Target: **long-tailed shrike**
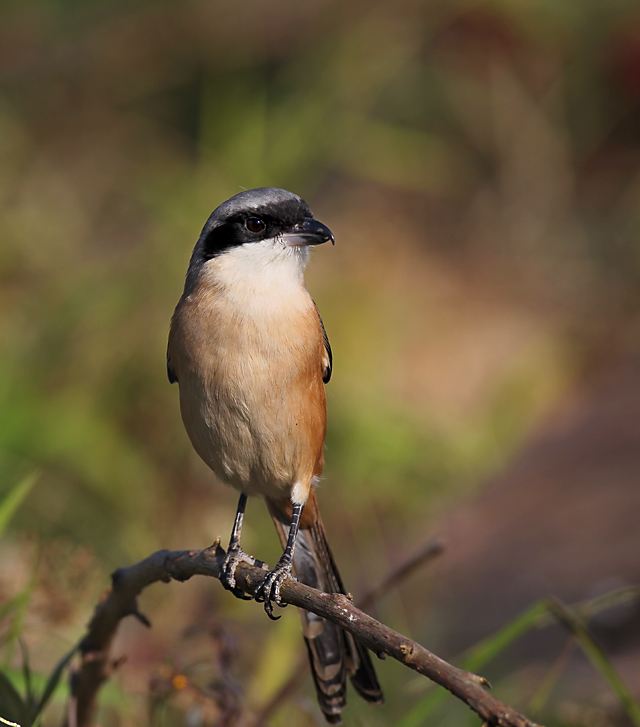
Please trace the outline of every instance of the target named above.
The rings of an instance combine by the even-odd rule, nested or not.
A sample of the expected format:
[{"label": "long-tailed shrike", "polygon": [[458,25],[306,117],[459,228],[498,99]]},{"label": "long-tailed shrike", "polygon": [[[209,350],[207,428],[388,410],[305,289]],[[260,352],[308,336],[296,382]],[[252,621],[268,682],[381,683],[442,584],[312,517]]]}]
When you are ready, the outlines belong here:
[{"label": "long-tailed shrike", "polygon": [[[317,308],[305,287],[303,275],[309,256],[309,246],[335,241],[329,228],[313,219],[309,206],[298,196],[282,189],[260,188],[239,193],[219,206],[209,217],[193,251],[182,296],[172,318],[168,348],[168,374],[171,382],[179,382],[181,417],[196,452],[221,480],[241,493],[221,580],[237,597],[247,597],[235,584],[235,571],[239,562],[247,557],[240,548],[240,535],[247,495],[264,497],[285,551],[274,569],[265,576],[257,593],[271,619],[274,602],[280,606],[279,588],[292,569],[300,581],[323,591],[346,593],[326,538],[314,489],[323,468],[326,412],[324,385],[331,376],[332,352]],[[338,724],[345,701],[347,675],[358,693],[371,703],[382,703],[382,693],[367,649],[335,625],[304,610],[300,613],[320,707],[329,723]]]}]

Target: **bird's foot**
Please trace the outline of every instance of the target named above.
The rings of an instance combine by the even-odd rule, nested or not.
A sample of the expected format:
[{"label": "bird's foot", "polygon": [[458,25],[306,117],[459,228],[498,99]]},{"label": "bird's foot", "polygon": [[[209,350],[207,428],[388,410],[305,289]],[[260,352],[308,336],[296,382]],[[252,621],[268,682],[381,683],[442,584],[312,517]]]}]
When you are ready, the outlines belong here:
[{"label": "bird's foot", "polygon": [[242,600],[252,600],[251,596],[247,594],[240,588],[236,584],[235,573],[239,563],[244,562],[253,565],[257,564],[256,559],[242,551],[239,542],[230,544],[222,564],[220,575],[220,580],[224,588],[233,593],[233,595]]},{"label": "bird's foot", "polygon": [[273,616],[273,603],[277,604],[279,607],[284,608],[287,604],[282,603],[280,597],[280,588],[283,582],[288,578],[294,580],[298,580],[291,574],[292,562],[291,558],[282,557],[278,562],[273,570],[266,574],[256,590],[255,600],[259,602],[264,602],[264,609],[271,620],[278,620],[280,616]]}]

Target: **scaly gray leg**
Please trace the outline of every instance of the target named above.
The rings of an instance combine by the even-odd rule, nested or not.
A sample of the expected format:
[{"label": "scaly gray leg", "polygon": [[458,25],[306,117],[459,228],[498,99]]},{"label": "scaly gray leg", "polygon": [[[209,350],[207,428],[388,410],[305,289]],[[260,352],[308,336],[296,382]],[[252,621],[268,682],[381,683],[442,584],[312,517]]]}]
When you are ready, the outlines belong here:
[{"label": "scaly gray leg", "polygon": [[280,602],[280,589],[281,585],[287,577],[291,577],[294,550],[301,516],[304,505],[300,504],[294,504],[286,547],[274,569],[263,578],[256,591],[256,601],[263,601],[265,611],[271,620],[278,620],[280,616],[273,616],[273,601],[282,608],[287,605]]},{"label": "scaly gray leg", "polygon": [[239,500],[233,528],[229,544],[225,558],[222,565],[222,570],[220,576],[220,580],[225,589],[229,590],[238,598],[242,600],[252,600],[252,597],[245,593],[240,588],[236,586],[235,576],[235,572],[239,563],[246,562],[255,565],[255,559],[243,552],[241,548],[240,541],[244,513],[247,501],[247,494],[241,493]]}]

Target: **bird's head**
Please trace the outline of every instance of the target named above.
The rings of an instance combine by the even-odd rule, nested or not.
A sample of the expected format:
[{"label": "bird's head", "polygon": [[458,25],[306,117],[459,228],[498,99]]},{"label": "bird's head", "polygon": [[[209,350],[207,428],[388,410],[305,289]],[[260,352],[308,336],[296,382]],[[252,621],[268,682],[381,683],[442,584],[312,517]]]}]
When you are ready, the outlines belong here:
[{"label": "bird's head", "polygon": [[186,292],[194,285],[200,273],[210,260],[219,264],[226,263],[241,273],[244,268],[248,276],[262,266],[287,263],[296,267],[302,272],[307,261],[309,247],[330,241],[334,244],[334,237],[328,227],[314,219],[307,203],[297,195],[282,189],[263,187],[242,192],[228,199],[213,211],[203,229],[193,252],[187,276]]}]

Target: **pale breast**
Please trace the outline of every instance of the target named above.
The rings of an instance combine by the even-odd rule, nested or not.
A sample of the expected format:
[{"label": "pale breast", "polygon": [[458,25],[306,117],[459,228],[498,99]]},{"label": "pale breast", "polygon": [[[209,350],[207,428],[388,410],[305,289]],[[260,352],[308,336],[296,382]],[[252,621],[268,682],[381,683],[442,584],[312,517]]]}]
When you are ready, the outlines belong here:
[{"label": "pale breast", "polygon": [[277,498],[287,496],[295,484],[308,487],[321,467],[326,418],[322,366],[324,352],[321,327],[314,304],[302,285],[238,298],[242,291],[232,291],[213,284],[198,287],[179,303],[172,321],[169,349],[180,387],[181,412],[187,432],[197,452],[219,478],[243,492]]}]

